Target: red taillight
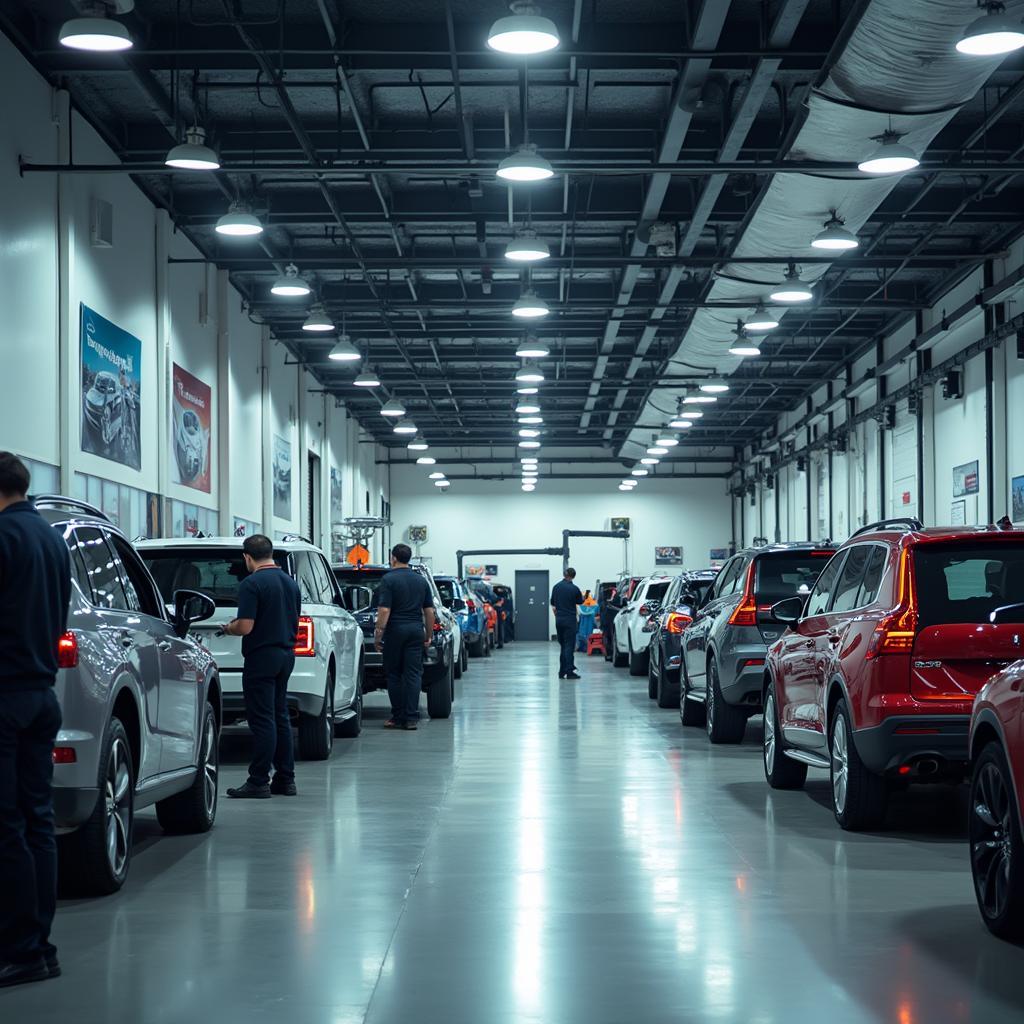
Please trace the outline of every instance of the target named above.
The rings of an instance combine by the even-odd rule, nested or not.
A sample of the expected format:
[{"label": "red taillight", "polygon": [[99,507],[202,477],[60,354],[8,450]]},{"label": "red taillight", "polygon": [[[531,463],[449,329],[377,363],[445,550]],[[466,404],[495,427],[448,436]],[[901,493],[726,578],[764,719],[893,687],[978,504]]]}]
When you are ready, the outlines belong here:
[{"label": "red taillight", "polygon": [[78,663],[78,651],[77,638],[73,632],[67,630],[58,640],[58,668],[65,669],[75,668]]},{"label": "red taillight", "polygon": [[646,616],[651,614],[653,610],[652,606],[649,602],[644,602],[641,606],[638,613],[642,616]]},{"label": "red taillight", "polygon": [[734,610],[728,621],[728,625],[739,626],[757,626],[757,605],[754,598],[753,587],[755,564],[752,560],[747,571],[743,595],[741,601]]},{"label": "red taillight", "polygon": [[433,626],[433,632],[436,634],[443,632],[443,625],[439,620],[435,619]]},{"label": "red taillight", "polygon": [[295,656],[315,656],[315,632],[313,619],[308,616],[300,616],[294,650]]},{"label": "red taillight", "polygon": [[54,747],[52,754],[52,760],[53,764],[68,764],[75,763],[77,759],[75,748],[70,747]]},{"label": "red taillight", "polygon": [[466,603],[467,611],[472,614],[476,612],[476,603],[471,599],[467,599]]},{"label": "red taillight", "polygon": [[676,635],[682,634],[685,630],[693,621],[691,616],[682,613],[674,612],[669,615],[666,625],[667,632]]},{"label": "red taillight", "polygon": [[896,610],[881,620],[876,627],[868,644],[865,654],[865,659],[872,659],[878,656],[896,654],[909,654],[913,649],[917,632],[918,618],[910,573],[909,554],[905,548],[901,553],[898,575],[898,593]]},{"label": "red taillight", "polygon": [[761,667],[765,665],[765,658],[752,658],[742,661],[740,666],[741,670],[752,667]]}]

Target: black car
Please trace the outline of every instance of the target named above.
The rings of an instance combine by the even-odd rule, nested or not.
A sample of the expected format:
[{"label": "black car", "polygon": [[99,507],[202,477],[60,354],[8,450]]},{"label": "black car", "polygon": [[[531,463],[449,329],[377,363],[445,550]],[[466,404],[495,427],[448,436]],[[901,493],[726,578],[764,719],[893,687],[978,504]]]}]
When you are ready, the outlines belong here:
[{"label": "black car", "polygon": [[659,608],[643,626],[643,631],[653,633],[649,649],[648,694],[651,699],[656,699],[660,708],[679,707],[681,690],[680,676],[682,660],[682,635],[705,600],[718,574],[717,568],[684,572],[672,580]]},{"label": "black car", "polygon": [[[334,565],[332,569],[340,587],[345,608],[352,613],[363,632],[364,658],[364,674],[363,693],[387,688],[382,654],[375,649],[374,640],[378,588],[385,574],[391,570],[387,565]],[[431,588],[436,610],[434,631],[424,656],[423,675],[423,688],[427,695],[428,712],[431,718],[446,718],[450,716],[454,692],[454,679],[461,675],[461,665],[456,665],[453,619],[445,609],[440,595],[428,571],[424,567],[413,565],[412,569],[421,573]]]}]

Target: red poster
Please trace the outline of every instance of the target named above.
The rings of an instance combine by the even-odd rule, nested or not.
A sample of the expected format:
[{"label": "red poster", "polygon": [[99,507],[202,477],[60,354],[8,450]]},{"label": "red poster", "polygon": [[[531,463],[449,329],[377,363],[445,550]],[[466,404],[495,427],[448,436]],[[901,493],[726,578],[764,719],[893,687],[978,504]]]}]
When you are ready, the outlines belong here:
[{"label": "red poster", "polygon": [[171,441],[173,456],[172,478],[176,483],[208,493],[211,489],[210,457],[211,451],[211,417],[212,395],[210,387],[174,363],[172,368]]}]

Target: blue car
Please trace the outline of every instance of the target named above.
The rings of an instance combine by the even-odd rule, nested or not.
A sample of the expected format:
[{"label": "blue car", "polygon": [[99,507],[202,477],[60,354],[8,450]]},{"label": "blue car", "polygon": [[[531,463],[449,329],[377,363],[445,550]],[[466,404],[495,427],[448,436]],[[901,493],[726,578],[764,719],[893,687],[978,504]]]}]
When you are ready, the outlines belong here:
[{"label": "blue car", "polygon": [[467,587],[464,583],[453,576],[436,575],[434,579],[445,607],[449,609],[457,616],[462,632],[463,642],[471,655],[487,657],[490,653],[486,624],[486,614],[482,602]]}]

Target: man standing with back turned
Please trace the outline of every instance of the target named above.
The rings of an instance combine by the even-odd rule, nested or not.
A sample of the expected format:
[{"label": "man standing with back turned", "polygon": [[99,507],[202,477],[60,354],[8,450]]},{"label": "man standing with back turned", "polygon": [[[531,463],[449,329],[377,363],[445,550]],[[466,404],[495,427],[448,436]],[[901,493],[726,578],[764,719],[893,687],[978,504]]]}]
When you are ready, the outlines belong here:
[{"label": "man standing with back turned", "polygon": [[[240,787],[227,789],[227,796],[235,798],[268,798],[272,795],[296,796],[292,731],[287,704],[287,688],[295,660],[294,652],[301,608],[301,593],[294,579],[274,562],[272,541],[264,535],[254,534],[243,541],[243,556],[249,574],[239,584],[238,616],[223,627],[223,633],[241,637],[244,662],[242,681],[247,720],[253,736],[253,758],[246,783]],[[273,764],[274,778],[270,781],[270,769]]]},{"label": "man standing with back turned", "polygon": [[391,718],[385,722],[385,727],[410,731],[417,730],[424,650],[431,642],[435,617],[435,610],[429,584],[419,573],[409,567],[412,552],[408,545],[401,543],[394,546],[390,559],[391,571],[384,576],[376,593],[377,613],[375,629],[375,647],[382,652],[392,710]]},{"label": "man standing with back turned", "polygon": [[574,582],[576,571],[571,567],[565,569],[564,578],[553,587],[550,602],[555,615],[556,633],[560,647],[559,679],[580,679],[575,669],[574,658],[577,627],[577,607],[583,603],[584,596]]},{"label": "man standing with back turned", "polygon": [[48,940],[56,906],[57,863],[52,800],[52,753],[61,721],[61,710],[53,688],[58,668],[58,640],[66,630],[70,596],[70,556],[65,542],[26,498],[31,478],[25,464],[10,452],[0,452],[0,711],[0,987],[41,980],[61,974],[56,949]]}]

